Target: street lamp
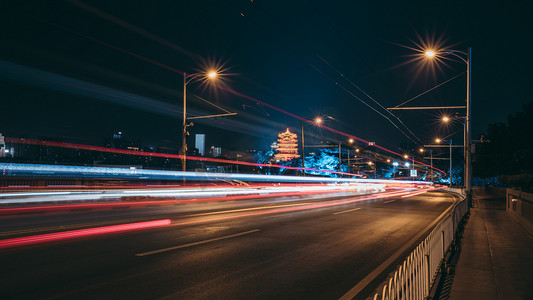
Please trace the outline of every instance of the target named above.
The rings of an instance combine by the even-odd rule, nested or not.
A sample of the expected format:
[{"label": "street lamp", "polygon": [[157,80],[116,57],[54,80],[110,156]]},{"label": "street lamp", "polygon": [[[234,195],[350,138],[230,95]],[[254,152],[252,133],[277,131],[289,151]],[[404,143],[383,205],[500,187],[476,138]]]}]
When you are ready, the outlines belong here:
[{"label": "street lamp", "polygon": [[206,73],[196,73],[187,75],[186,71],[183,74],[183,108],[182,139],[182,147],[181,151],[182,155],[182,171],[186,171],[186,166],[187,144],[186,138],[187,136],[187,127],[190,125],[187,125],[186,113],[187,97],[187,86],[191,81],[195,80],[199,80],[203,78],[206,79],[212,79],[216,77],[217,73],[213,71]]},{"label": "street lamp", "polygon": [[[304,134],[304,121],[302,118],[301,120],[301,132],[302,152],[302,176],[306,177],[305,176],[305,153]],[[320,125],[322,122],[323,121],[321,117],[316,117],[312,122],[305,120],[305,122],[306,122],[320,126]],[[211,77],[211,72],[210,75]]]},{"label": "street lamp", "polygon": [[464,145],[465,167],[465,190],[469,207],[472,207],[472,177],[471,154],[471,117],[470,119],[471,111],[471,62],[472,50],[470,46],[466,53],[462,51],[447,49],[436,52],[429,50],[425,52],[426,56],[432,59],[439,56],[452,55],[464,62],[467,68],[467,74],[466,109],[465,128]]},{"label": "street lamp", "polygon": [[[449,141],[450,148],[449,146],[450,155],[449,153],[450,158],[449,175],[450,181],[449,186],[451,189],[452,185],[452,143],[453,143],[451,138]],[[436,138],[435,141],[436,143],[440,143],[445,140],[438,139],[440,138]]]},{"label": "street lamp", "polygon": [[[350,147],[348,147],[348,161],[347,159],[348,165],[348,173],[350,173],[350,166],[351,168],[350,161]],[[351,146],[354,142],[354,139],[352,138],[351,137],[348,141],[348,142]]]},{"label": "street lamp", "polygon": [[395,171],[397,166],[398,168],[399,164],[399,163],[395,161],[395,162],[392,163],[393,167],[393,178],[395,178]]}]

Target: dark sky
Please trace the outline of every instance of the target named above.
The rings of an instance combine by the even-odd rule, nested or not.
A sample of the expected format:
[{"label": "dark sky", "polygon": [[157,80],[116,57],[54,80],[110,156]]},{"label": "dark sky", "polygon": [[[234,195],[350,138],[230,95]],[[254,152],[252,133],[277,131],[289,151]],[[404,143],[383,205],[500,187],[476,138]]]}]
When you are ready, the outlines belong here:
[{"label": "dark sky", "polygon": [[[320,115],[333,117],[326,120],[327,126],[371,141],[395,151],[407,142],[428,143],[434,138],[456,132],[454,139],[461,140],[462,124],[442,126],[437,119],[444,113],[465,114],[463,110],[394,111],[407,128],[381,107],[393,107],[453,77],[459,77],[407,104],[414,106],[445,106],[465,104],[466,86],[465,64],[449,60],[435,68],[412,61],[420,45],[438,43],[441,47],[465,51],[472,46],[472,126],[474,137],[485,131],[489,123],[505,122],[508,115],[520,110],[523,104],[531,101],[532,61],[527,53],[531,45],[532,29],[532,1],[261,1],[212,0],[178,1],[73,1],[11,1],[4,3],[1,14],[0,80],[1,104],[0,132],[6,136],[63,137],[77,142],[98,145],[115,131],[123,131],[128,137],[141,139],[148,145],[170,145],[177,148],[180,136],[183,79],[182,72],[194,73],[216,63],[224,72],[214,86],[192,81],[187,88],[190,92],[239,115],[196,122],[190,133],[207,133],[207,145],[218,145],[224,148],[264,149],[287,127],[299,132],[300,121],[273,108],[277,108],[307,119]],[[191,94],[188,98],[191,116],[224,113],[217,108],[208,106]],[[306,124],[310,144],[315,139],[340,140],[339,135]],[[401,132],[383,116],[395,121]]]}]

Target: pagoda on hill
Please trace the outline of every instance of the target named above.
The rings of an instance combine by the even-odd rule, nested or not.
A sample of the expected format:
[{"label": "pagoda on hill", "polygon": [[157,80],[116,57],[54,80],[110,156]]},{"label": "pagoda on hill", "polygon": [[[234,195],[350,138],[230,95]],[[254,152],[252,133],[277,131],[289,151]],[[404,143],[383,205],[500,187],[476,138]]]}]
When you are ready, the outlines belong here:
[{"label": "pagoda on hill", "polygon": [[301,157],[298,154],[298,145],[297,134],[290,132],[288,128],[285,132],[278,134],[277,146],[279,147],[277,149],[278,153],[273,157],[278,161],[289,161],[295,158]]}]

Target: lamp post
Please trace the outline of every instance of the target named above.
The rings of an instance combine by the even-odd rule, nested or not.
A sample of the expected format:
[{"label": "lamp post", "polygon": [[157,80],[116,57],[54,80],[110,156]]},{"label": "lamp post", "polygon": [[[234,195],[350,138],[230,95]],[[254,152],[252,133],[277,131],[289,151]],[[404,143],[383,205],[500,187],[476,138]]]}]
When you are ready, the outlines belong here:
[{"label": "lamp post", "polygon": [[[350,166],[351,168],[350,161],[350,149],[348,146],[348,154],[347,152],[348,156],[347,158],[348,168],[348,173],[350,173]],[[348,141],[348,142],[350,145],[354,143],[354,139],[350,138]]]},{"label": "lamp post", "polygon": [[305,121],[301,120],[301,134],[302,152],[302,176],[305,177],[305,152],[304,135],[304,122]]},{"label": "lamp post", "polygon": [[183,74],[183,113],[182,120],[183,118],[182,127],[182,147],[181,151],[182,157],[181,159],[182,163],[182,171],[186,171],[186,166],[187,144],[186,138],[187,136],[187,126],[188,128],[186,117],[187,95],[187,85],[193,80],[198,79],[203,77],[205,78],[212,79],[216,77],[218,73],[212,71],[208,73],[196,73],[187,75],[186,71]]},{"label": "lamp post", "polygon": [[394,162],[392,163],[393,167],[393,180],[395,177],[395,171],[397,166],[399,166],[399,163],[398,162]]},{"label": "lamp post", "polygon": [[472,50],[470,46],[466,53],[462,51],[448,49],[437,51],[429,50],[425,52],[426,56],[432,59],[436,57],[450,55],[457,57],[465,63],[467,68],[466,72],[467,74],[466,108],[464,145],[465,167],[465,191],[469,207],[472,207],[472,175],[471,152],[471,87],[471,62]]},{"label": "lamp post", "polygon": [[[449,149],[450,155],[449,153],[450,159],[449,157],[450,162],[449,171],[449,175],[450,181],[449,186],[451,189],[452,185],[452,145],[453,143],[451,138],[449,141],[449,145],[450,145]],[[439,142],[445,141],[438,138],[434,140],[437,143],[441,143]]]}]

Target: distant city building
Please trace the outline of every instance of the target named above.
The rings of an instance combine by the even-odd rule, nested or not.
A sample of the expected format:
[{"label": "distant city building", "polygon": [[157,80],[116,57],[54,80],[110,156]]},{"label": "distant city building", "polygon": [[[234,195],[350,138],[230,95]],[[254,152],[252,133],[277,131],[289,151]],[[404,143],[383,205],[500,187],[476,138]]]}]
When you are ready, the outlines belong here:
[{"label": "distant city building", "polygon": [[0,132],[0,157],[5,157],[9,150],[6,150],[4,137]]},{"label": "distant city building", "polygon": [[222,151],[221,147],[219,147],[211,146],[211,150],[210,151],[212,156],[214,157],[218,157],[222,155]]},{"label": "distant city building", "polygon": [[278,153],[275,154],[274,158],[278,161],[288,161],[301,156],[298,153],[298,142],[296,133],[291,133],[288,128],[285,132],[278,134],[277,147]]},{"label": "distant city building", "polygon": [[195,137],[195,148],[197,148],[199,153],[201,156],[205,156],[205,134],[196,134]]}]

